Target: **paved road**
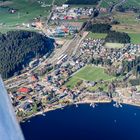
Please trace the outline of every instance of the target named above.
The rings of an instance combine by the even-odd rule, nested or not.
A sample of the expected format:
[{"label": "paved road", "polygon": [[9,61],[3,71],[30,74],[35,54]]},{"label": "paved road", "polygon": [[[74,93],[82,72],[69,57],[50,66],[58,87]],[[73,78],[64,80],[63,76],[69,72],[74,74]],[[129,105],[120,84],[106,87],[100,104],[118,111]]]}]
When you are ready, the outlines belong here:
[{"label": "paved road", "polygon": [[[55,63],[59,60],[57,60],[59,56],[60,57],[63,54],[67,54],[68,56],[75,55],[77,51],[78,47],[79,49],[80,44],[85,37],[86,37],[87,33],[83,33],[83,36],[81,37],[78,35],[77,35],[71,40],[66,41],[66,42],[61,49],[58,49],[54,51],[54,55],[51,57],[50,57],[45,61],[40,64],[36,67],[32,69],[27,72],[15,77],[13,77],[5,81],[5,83],[7,86],[8,87],[18,86],[20,84],[24,82],[21,80],[26,79],[29,77],[30,73],[37,69],[38,68],[44,67],[43,66],[47,63],[45,62],[50,63]],[[50,18],[52,13],[53,12],[51,12],[47,21],[47,23]],[[52,5],[53,7],[54,5],[55,0],[53,0]],[[42,31],[44,31],[43,28]]]},{"label": "paved road", "polygon": [[84,32],[82,38],[80,38],[80,39],[76,45],[73,51],[72,56],[74,56],[79,48],[80,46],[80,45],[85,38],[88,34],[90,32]]},{"label": "paved road", "polygon": [[71,56],[76,54],[77,51],[79,46],[80,46],[80,44],[84,38],[85,38],[88,33],[89,32],[87,32],[83,33],[83,36],[81,37],[78,35],[76,36],[71,40],[66,41],[64,45],[63,44],[62,48],[54,50],[53,54],[54,53],[55,54],[51,57],[50,57],[43,62],[41,63],[36,67],[32,69],[27,72],[15,77],[13,77],[5,81],[6,86],[7,88],[11,88],[16,87],[22,84],[27,82],[28,80],[29,75],[30,77],[30,73],[39,68],[43,67],[43,66],[47,64],[45,63],[53,63],[53,64],[57,63],[59,57],[63,54],[67,54],[69,58],[70,56],[71,58]]},{"label": "paved road", "polygon": [[[15,80],[19,79],[18,82],[20,79],[22,79],[22,76],[24,78],[28,77],[29,73],[35,70],[37,67],[40,67],[42,65],[41,64],[33,69],[27,72],[22,74],[18,76],[13,77],[3,82],[7,85],[7,83],[9,83],[9,82],[12,84],[14,80],[15,81]],[[47,24],[51,17],[52,14],[52,10],[49,16],[48,16]],[[52,6],[54,6],[55,0],[52,1]],[[43,30],[42,31],[43,31]],[[21,78],[20,78],[21,77]],[[20,82],[19,83],[20,83]]]},{"label": "paved road", "polygon": [[126,2],[126,0],[121,0],[120,2],[114,5],[114,7],[113,7],[111,12],[114,12],[118,6],[119,6]]}]

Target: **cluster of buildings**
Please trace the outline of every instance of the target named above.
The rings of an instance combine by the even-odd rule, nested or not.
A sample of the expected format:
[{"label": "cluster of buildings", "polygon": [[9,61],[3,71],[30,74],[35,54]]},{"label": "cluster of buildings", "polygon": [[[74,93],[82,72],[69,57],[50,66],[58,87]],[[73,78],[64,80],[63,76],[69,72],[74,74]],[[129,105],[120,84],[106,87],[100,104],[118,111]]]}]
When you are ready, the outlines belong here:
[{"label": "cluster of buildings", "polygon": [[[58,62],[53,66],[53,70],[48,73],[47,75],[41,76],[30,74],[27,80],[26,84],[22,84],[18,87],[20,88],[14,88],[12,92],[10,89],[10,96],[15,107],[16,112],[19,117],[25,118],[38,112],[42,112],[47,109],[51,109],[58,108],[62,107],[70,103],[75,103],[75,102],[84,100],[86,94],[86,97],[91,97],[91,93],[87,92],[88,93],[82,92],[85,90],[82,86],[78,88],[77,87],[74,89],[70,89],[65,86],[65,82],[67,82],[70,77],[81,68],[85,66],[87,63],[87,59],[84,57],[80,55],[74,57],[69,60],[67,55],[62,54],[64,55],[58,58]],[[52,66],[52,64],[46,64],[47,69],[48,68]],[[107,94],[105,98],[109,97],[107,96]],[[94,98],[97,99],[97,97]]]},{"label": "cluster of buildings", "polygon": [[[40,76],[38,72],[35,74],[30,73],[28,77],[27,82],[23,84],[22,83],[17,87],[10,90],[10,96],[18,117],[25,118],[33,115],[39,112],[43,112],[57,108],[60,108],[69,104],[85,102],[104,101],[111,101],[109,94],[105,91],[96,90],[95,92],[91,92],[88,88],[93,87],[97,85],[101,85],[104,81],[83,81],[77,86],[72,89],[68,87],[64,84],[79,70],[87,64],[91,64],[91,60],[101,57],[103,61],[108,58],[113,64],[117,61],[121,61],[125,59],[130,59],[130,56],[137,55],[140,51],[140,45],[127,44],[122,48],[118,49],[112,48],[108,48],[104,46],[104,39],[95,39],[89,38],[82,41],[81,46],[75,56],[69,58],[68,54],[62,54],[57,60],[56,64],[45,64],[45,67],[47,70],[51,68],[46,75],[46,71]],[[139,96],[139,94],[135,92],[136,93],[131,95]],[[115,95],[119,95],[119,99],[120,97],[119,92]],[[123,98],[124,100],[127,98]]]},{"label": "cluster of buildings", "polygon": [[117,49],[119,48],[115,48],[111,47],[113,48],[107,47],[105,45],[105,41],[102,39],[95,39],[89,38],[85,40],[82,43],[83,48],[81,48],[81,52],[84,53],[88,53],[94,55],[94,58],[99,58],[99,57],[103,59],[110,59],[112,63],[117,62],[121,62],[125,59],[126,60],[131,61],[135,59],[138,54],[139,56],[140,49],[140,45],[128,44],[124,45],[124,47]]},{"label": "cluster of buildings", "polygon": [[118,94],[114,97],[114,101],[117,101],[121,103],[129,104],[138,105],[139,107],[140,103],[140,93],[139,86],[135,86],[137,87],[129,87],[125,88],[125,87],[121,89],[117,89],[116,91]]},{"label": "cluster of buildings", "polygon": [[57,87],[59,87],[63,86],[66,81],[67,83],[67,81],[72,74],[78,70],[86,65],[86,64],[82,59],[76,58],[72,58],[71,60],[67,61],[67,57],[64,58],[66,59],[58,60],[58,61],[56,65],[54,67],[54,71],[47,75],[47,81],[51,84]]},{"label": "cluster of buildings", "polygon": [[86,19],[90,17],[94,12],[94,8],[85,7],[77,8],[69,7],[69,5],[65,5],[67,4],[60,6],[61,7],[56,6],[53,10],[53,14],[51,18],[52,21],[59,20],[71,20],[76,19],[74,20],[81,19]]},{"label": "cluster of buildings", "polygon": [[70,35],[74,35],[75,33],[81,29],[82,25],[82,23],[78,22],[60,22],[59,24],[54,27],[53,25],[51,28],[51,25],[49,29],[48,30],[48,34],[49,32],[50,36],[57,37],[64,37]]}]

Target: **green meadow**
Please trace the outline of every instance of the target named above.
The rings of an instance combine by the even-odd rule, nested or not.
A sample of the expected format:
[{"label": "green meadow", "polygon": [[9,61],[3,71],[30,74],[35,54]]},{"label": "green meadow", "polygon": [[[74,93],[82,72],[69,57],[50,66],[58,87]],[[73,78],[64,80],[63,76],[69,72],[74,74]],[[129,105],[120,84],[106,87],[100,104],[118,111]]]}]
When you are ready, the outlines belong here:
[{"label": "green meadow", "polygon": [[72,76],[66,84],[66,86],[70,88],[74,88],[77,84],[78,82],[82,80],[85,81],[83,80],[88,81],[93,81],[104,80],[106,81],[114,79],[115,77],[109,75],[104,72],[104,68],[96,67],[89,65],[86,66],[79,71],[79,72]]}]

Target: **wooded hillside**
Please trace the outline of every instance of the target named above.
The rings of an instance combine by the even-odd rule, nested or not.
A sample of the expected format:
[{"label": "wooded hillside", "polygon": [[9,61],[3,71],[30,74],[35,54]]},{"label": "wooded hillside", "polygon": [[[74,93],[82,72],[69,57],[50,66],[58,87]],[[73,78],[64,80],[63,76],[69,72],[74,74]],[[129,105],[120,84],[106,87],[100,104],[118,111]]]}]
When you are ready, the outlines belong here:
[{"label": "wooded hillside", "polygon": [[22,70],[23,65],[26,66],[33,58],[42,56],[53,49],[53,41],[46,37],[40,34],[34,32],[24,31],[12,31],[5,34],[0,34],[0,73],[1,73],[3,78],[7,78],[11,76],[16,72],[18,72],[21,70]]}]

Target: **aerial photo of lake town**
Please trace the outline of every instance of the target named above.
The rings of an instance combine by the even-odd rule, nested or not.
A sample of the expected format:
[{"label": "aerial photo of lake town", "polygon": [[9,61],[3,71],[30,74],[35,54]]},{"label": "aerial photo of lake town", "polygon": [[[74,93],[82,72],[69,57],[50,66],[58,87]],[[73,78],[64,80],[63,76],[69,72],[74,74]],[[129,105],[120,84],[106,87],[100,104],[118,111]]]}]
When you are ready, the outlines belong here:
[{"label": "aerial photo of lake town", "polygon": [[[92,109],[87,114],[88,115],[95,110],[94,115],[98,114],[98,106],[103,106],[103,108],[114,110],[126,110],[123,108],[131,107],[130,112],[133,110],[133,116],[137,116],[137,123],[140,124],[138,117],[140,117],[140,0],[0,0],[0,64],[1,82],[6,90],[13,108],[13,112],[16,116],[16,124],[20,123],[25,140],[63,140],[63,138],[58,136],[38,137],[29,137],[31,128],[27,131],[28,125],[31,125],[33,119],[34,127],[39,127],[39,122],[33,118],[40,117],[47,118],[48,113],[48,120],[51,116],[64,116],[69,113],[69,117],[73,114],[70,109],[71,115],[67,108],[73,108],[78,111],[87,108],[87,110]],[[137,126],[130,131],[135,131],[134,135],[128,137],[124,137],[122,132],[112,135],[123,136],[113,140],[140,140],[140,134],[136,133],[140,128]],[[65,140],[74,139],[72,140],[101,140],[105,139],[112,140],[104,134],[102,138],[96,136],[91,138],[79,137],[75,135],[71,138],[66,135]],[[0,133],[0,139],[5,140],[17,140],[10,135],[6,139]],[[58,122],[52,117],[51,122],[53,129]],[[42,133],[50,133],[49,130],[45,132],[45,125]],[[0,110],[0,117],[4,113]],[[117,124],[117,119],[112,120]],[[82,116],[81,111],[78,117]],[[107,115],[102,113],[102,116]],[[86,115],[86,111],[83,114]],[[47,129],[49,129],[49,123]],[[47,121],[46,126],[49,120]],[[0,126],[1,129],[1,121]]]}]

